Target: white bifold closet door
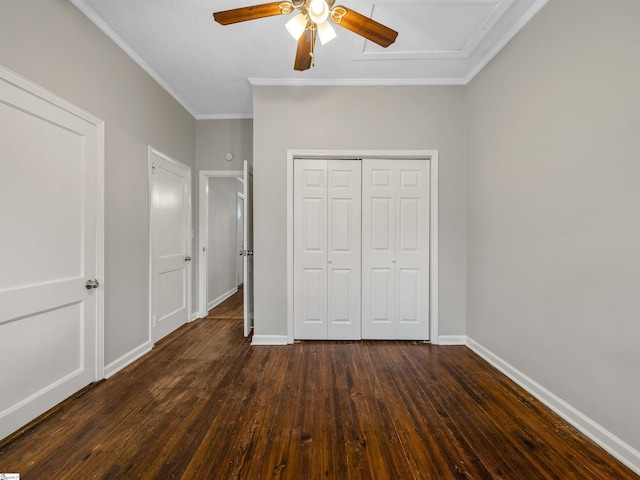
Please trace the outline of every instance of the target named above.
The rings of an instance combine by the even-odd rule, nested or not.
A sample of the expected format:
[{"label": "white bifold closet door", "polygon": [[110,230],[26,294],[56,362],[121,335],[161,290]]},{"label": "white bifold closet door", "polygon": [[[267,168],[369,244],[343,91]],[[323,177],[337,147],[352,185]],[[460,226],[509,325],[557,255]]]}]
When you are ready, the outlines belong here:
[{"label": "white bifold closet door", "polygon": [[361,162],[356,160],[331,160],[297,159],[294,163],[294,317],[295,339],[361,339]]},{"label": "white bifold closet door", "polygon": [[429,340],[429,162],[422,160],[394,160],[364,159],[362,166],[362,338],[377,339]]}]

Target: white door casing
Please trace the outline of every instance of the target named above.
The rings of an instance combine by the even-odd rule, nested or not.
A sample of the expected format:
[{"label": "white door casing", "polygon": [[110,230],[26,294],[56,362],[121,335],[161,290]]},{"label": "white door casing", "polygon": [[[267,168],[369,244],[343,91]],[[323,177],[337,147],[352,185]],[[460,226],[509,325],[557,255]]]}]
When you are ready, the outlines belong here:
[{"label": "white door casing", "polygon": [[355,160],[337,160],[301,159],[294,164],[294,314],[297,339],[360,339],[360,333],[360,172],[360,162]]},{"label": "white door casing", "polygon": [[103,342],[103,252],[104,198],[103,194],[104,126],[102,121],[0,66],[0,353],[0,439],[5,437],[76,392],[104,375]]},{"label": "white door casing", "polygon": [[209,222],[210,199],[209,182],[210,178],[235,178],[244,183],[243,174],[243,170],[199,170],[199,227],[198,270],[198,310],[200,317],[205,318],[208,314],[208,260]]},{"label": "white door casing", "polygon": [[190,320],[191,212],[191,168],[150,147],[148,151],[150,203],[150,337],[153,344]]},{"label": "white door casing", "polygon": [[363,294],[363,319],[362,332],[363,338],[374,339],[429,340],[429,257],[430,253],[429,236],[429,163],[422,160],[403,160],[363,159],[363,213],[362,220],[363,242],[363,268],[362,272]]},{"label": "white door casing", "polygon": [[243,294],[244,326],[244,336],[247,337],[254,326],[254,276],[253,237],[253,166],[245,159],[243,172],[244,186],[244,254],[243,270],[244,284]]}]

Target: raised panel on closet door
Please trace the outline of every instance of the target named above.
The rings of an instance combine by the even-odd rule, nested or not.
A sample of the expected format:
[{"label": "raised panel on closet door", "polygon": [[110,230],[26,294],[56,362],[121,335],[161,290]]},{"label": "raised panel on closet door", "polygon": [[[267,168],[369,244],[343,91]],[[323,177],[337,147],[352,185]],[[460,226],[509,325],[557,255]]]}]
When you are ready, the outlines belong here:
[{"label": "raised panel on closet door", "polygon": [[394,339],[395,299],[395,270],[394,266],[396,243],[395,229],[396,225],[395,190],[394,186],[396,173],[388,160],[365,160],[362,165],[362,333],[362,337],[369,339]]},{"label": "raised panel on closet door", "polygon": [[396,265],[398,278],[397,289],[398,299],[395,339],[419,340],[428,339],[429,299],[429,173],[428,162],[417,160],[399,160],[394,162],[397,170],[397,216],[398,220],[397,235]]},{"label": "raised panel on closet door", "polygon": [[326,234],[327,212],[327,162],[322,160],[305,160],[294,163],[294,313],[296,337],[307,339],[327,339],[327,238]]},{"label": "raised panel on closet door", "polygon": [[361,339],[360,295],[361,291],[361,177],[360,160],[329,160],[328,165],[328,255],[327,259],[328,275],[328,339]]},{"label": "raised panel on closet door", "polygon": [[429,164],[423,160],[365,159],[363,163],[363,239],[362,274],[363,294],[362,337],[370,339],[428,339],[429,273]]}]

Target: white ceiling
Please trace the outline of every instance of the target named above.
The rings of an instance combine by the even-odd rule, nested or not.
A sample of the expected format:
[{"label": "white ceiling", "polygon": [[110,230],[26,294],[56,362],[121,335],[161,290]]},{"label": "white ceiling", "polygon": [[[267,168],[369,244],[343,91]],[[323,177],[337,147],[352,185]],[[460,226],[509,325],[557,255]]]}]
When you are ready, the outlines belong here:
[{"label": "white ceiling", "polygon": [[397,41],[386,50],[345,29],[335,26],[338,37],[330,43],[316,46],[315,67],[303,72],[292,70],[297,43],[289,35],[284,26],[290,15],[272,17],[224,26],[213,21],[212,12],[270,2],[260,0],[70,0],[117,43],[197,118],[246,118],[252,116],[252,99],[251,84],[310,85],[454,85],[465,84],[474,77],[548,0],[339,0],[335,2],[368,16],[399,32]]}]

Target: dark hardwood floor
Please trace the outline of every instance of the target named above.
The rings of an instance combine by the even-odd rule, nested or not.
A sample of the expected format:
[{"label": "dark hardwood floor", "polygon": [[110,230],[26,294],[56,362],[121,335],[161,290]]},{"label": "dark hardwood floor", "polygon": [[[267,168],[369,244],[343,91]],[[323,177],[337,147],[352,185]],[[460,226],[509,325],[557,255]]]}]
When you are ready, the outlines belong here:
[{"label": "dark hardwood floor", "polygon": [[242,320],[244,312],[243,307],[243,285],[240,285],[237,292],[216,307],[209,311],[207,318],[212,319],[225,319],[234,318]]},{"label": "dark hardwood floor", "polygon": [[21,480],[60,479],[256,479],[277,478],[300,479],[498,479],[629,479],[638,477],[466,348],[454,346],[433,346],[412,342],[306,342],[284,347],[253,347],[242,335],[241,292],[211,312],[207,318],[189,323],[158,343],[151,353],[70,403],[37,426],[0,449],[0,472],[21,473]]}]

